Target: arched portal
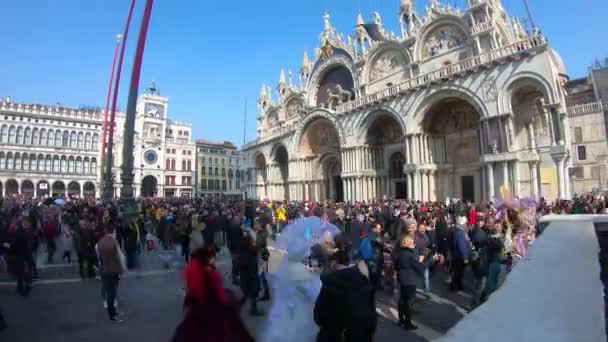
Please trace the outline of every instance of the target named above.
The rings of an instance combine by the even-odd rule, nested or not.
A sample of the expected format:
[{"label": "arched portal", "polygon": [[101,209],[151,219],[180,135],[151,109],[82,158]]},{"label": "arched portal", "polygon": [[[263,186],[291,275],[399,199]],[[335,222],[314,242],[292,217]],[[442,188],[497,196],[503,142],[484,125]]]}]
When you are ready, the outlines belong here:
[{"label": "arched portal", "polygon": [[83,187],[83,195],[86,197],[95,197],[95,193],[96,189],[94,184],[91,182],[86,182]]},{"label": "arched portal", "polygon": [[326,71],[322,79],[319,83],[317,88],[316,105],[320,108],[329,108],[334,109],[339,105],[354,99],[355,94],[354,89],[354,81],[352,76],[347,67],[340,65]]},{"label": "arched portal", "polygon": [[304,130],[300,140],[298,150],[302,159],[302,165],[297,169],[306,181],[302,186],[300,198],[307,200],[314,200],[319,201],[328,199],[333,200],[337,200],[343,198],[342,191],[340,138],[339,133],[335,125],[327,118],[320,117],[310,122]]},{"label": "arched portal", "polygon": [[48,182],[43,180],[41,181],[39,181],[37,185],[37,196],[41,197],[48,196],[50,193],[50,187]]},{"label": "arched portal", "polygon": [[145,176],[142,180],[141,189],[141,196],[146,197],[156,197],[157,193],[158,193],[157,186],[158,183],[157,178],[151,175],[147,175],[149,176]]},{"label": "arched portal", "polygon": [[423,167],[421,171],[413,174],[413,183],[419,198],[426,200],[435,200],[447,197],[454,197],[466,200],[477,201],[481,200],[481,176],[479,122],[481,116],[477,109],[469,102],[460,98],[450,97],[440,100],[431,106],[425,114],[422,124],[423,134],[415,136],[410,153],[416,153],[414,160],[418,159],[418,163],[424,165],[432,165],[428,167]]},{"label": "arched portal", "polygon": [[272,171],[272,177],[275,184],[273,188],[273,194],[272,198],[276,200],[286,200],[290,199],[289,194],[288,180],[289,176],[289,161],[287,149],[284,145],[280,144],[275,147],[273,153],[273,160],[275,164]]},{"label": "arched portal", "polygon": [[26,198],[30,198],[34,197],[35,193],[34,189],[34,184],[29,180],[23,180],[21,186],[21,194]]},{"label": "arched portal", "polygon": [[382,198],[384,196],[395,196],[398,184],[402,188],[405,174],[391,174],[392,168],[392,164],[385,158],[403,150],[404,132],[401,124],[395,116],[388,112],[384,111],[379,111],[371,114],[364,123],[365,140],[364,161],[362,169],[369,175],[364,177],[362,187],[362,192],[359,198],[364,199]]},{"label": "arched portal", "polygon": [[7,196],[11,196],[15,195],[19,193],[19,187],[18,182],[14,179],[10,179],[6,181],[6,194]]},{"label": "arched portal", "polygon": [[61,181],[57,181],[53,183],[51,192],[53,197],[58,196],[62,196],[65,194],[66,190],[65,184]]},{"label": "arched portal", "polygon": [[256,187],[256,197],[259,199],[264,199],[268,198],[267,187],[267,166],[266,159],[263,154],[260,153],[255,156],[254,164],[255,162],[255,171],[254,176]]},{"label": "arched portal", "polygon": [[80,184],[77,182],[73,181],[68,184],[68,195],[71,196],[75,196],[79,197],[81,193]]}]

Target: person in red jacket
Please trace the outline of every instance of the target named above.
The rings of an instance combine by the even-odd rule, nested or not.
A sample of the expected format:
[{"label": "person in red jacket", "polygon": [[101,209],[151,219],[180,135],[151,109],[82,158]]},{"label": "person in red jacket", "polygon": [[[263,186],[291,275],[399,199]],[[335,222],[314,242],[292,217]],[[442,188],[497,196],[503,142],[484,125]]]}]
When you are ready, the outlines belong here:
[{"label": "person in red jacket", "polygon": [[46,241],[47,247],[47,251],[48,255],[47,262],[49,264],[53,263],[53,257],[56,250],[56,246],[55,239],[57,236],[59,231],[57,222],[48,216],[47,216],[43,218],[42,229]]},{"label": "person in red jacket", "polygon": [[184,278],[186,282],[186,294],[184,302],[185,318],[178,326],[171,342],[197,342],[201,341],[214,342],[234,341],[239,342],[254,342],[255,340],[250,334],[239,316],[238,301],[233,294],[223,287],[221,275],[215,268],[215,250],[213,246],[199,248],[193,252],[192,257],[184,269]]}]

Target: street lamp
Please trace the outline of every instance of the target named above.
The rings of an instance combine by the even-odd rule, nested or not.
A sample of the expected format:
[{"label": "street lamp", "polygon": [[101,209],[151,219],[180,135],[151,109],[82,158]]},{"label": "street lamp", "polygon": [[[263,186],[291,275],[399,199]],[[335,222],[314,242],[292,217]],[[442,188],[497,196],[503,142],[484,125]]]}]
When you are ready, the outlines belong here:
[{"label": "street lamp", "polygon": [[142,22],[140,29],[132,71],[126,113],[126,117],[124,126],[123,161],[121,174],[122,186],[120,194],[120,211],[125,218],[137,215],[137,206],[133,194],[133,150],[136,108],[141,68],[147,32],[153,4],[153,0],[146,0]]},{"label": "street lamp", "polygon": [[112,87],[116,62],[118,51],[122,36],[119,32],[116,37],[116,41],[111,70],[110,78],[108,86],[104,116],[103,126],[102,131],[101,160],[101,172],[102,176],[99,182],[103,184],[103,176],[105,159],[105,155],[107,139],[107,134],[108,114],[110,102],[110,98],[112,93]]}]

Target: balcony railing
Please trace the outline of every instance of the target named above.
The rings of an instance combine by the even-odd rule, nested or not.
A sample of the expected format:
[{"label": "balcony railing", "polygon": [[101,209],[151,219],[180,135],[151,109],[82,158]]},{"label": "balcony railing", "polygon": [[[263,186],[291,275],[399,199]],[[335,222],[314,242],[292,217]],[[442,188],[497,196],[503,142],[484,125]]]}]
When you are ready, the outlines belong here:
[{"label": "balcony railing", "polygon": [[464,72],[492,62],[501,59],[531,50],[546,43],[545,38],[541,35],[537,35],[503,47],[475,56],[465,59],[459,62],[413,78],[358,99],[347,102],[337,106],[336,113],[342,113],[351,111],[359,107],[383,100],[388,97],[393,96],[405,91],[425,86],[442,79],[446,79]]},{"label": "balcony railing", "polygon": [[608,103],[594,102],[595,103],[590,103],[572,106],[567,109],[568,115],[577,115],[607,111],[608,111]]}]

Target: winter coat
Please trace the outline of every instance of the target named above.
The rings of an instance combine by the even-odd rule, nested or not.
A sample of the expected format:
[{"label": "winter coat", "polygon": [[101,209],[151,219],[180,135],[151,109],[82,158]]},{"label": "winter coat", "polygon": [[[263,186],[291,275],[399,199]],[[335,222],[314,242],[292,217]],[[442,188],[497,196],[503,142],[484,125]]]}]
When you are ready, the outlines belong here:
[{"label": "winter coat", "polygon": [[314,312],[314,321],[320,327],[316,342],[371,342],[377,325],[377,319],[371,285],[367,277],[361,273],[357,267],[348,267],[321,276],[322,286],[320,293],[315,303]]},{"label": "winter coat", "polygon": [[193,266],[191,261],[186,269],[186,277],[198,276],[205,277],[193,282],[187,279],[187,293],[185,302],[186,312],[185,318],[177,327],[171,342],[197,342],[201,341],[212,342],[229,342],[233,341],[246,342],[255,342],[254,338],[250,334],[240,318],[235,296],[231,296],[223,287],[220,274],[216,270],[204,269],[197,272],[189,272],[189,267]]},{"label": "winter coat", "polygon": [[456,258],[468,259],[469,255],[469,242],[466,235],[464,228],[457,226],[454,230],[453,236],[452,247],[452,255]]},{"label": "winter coat", "polygon": [[243,231],[238,223],[236,224],[231,224],[228,229],[227,234],[227,242],[228,248],[231,253],[231,254],[238,253],[240,247],[241,239],[243,235]]},{"label": "winter coat", "polygon": [[63,252],[70,251],[74,248],[73,238],[72,231],[67,223],[62,223],[61,226],[61,233],[57,240],[58,249]]},{"label": "winter coat", "polygon": [[240,287],[246,297],[251,298],[257,297],[259,290],[259,265],[257,247],[246,244],[247,240],[243,239],[242,242],[238,262],[240,278]]},{"label": "winter coat", "polygon": [[400,247],[397,253],[397,266],[399,277],[399,281],[401,286],[409,286],[417,284],[417,276],[423,276],[424,272],[424,264],[418,261],[418,256],[415,250],[410,248],[406,248]]}]

